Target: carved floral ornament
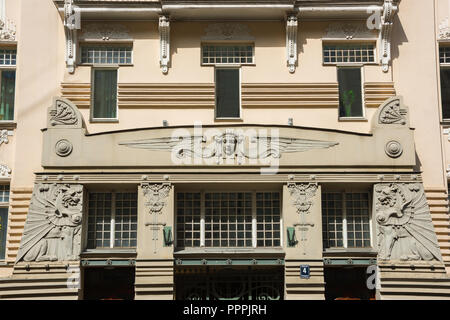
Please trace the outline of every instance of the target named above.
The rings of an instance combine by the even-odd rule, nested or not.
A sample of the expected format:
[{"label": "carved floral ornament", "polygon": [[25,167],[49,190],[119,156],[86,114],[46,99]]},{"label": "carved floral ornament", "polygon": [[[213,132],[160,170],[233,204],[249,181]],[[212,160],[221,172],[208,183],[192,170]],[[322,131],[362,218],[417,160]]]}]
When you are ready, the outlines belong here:
[{"label": "carved floral ornament", "polygon": [[394,124],[407,125],[407,118],[408,110],[402,106],[402,102],[400,98],[394,98],[387,102],[382,108],[379,114],[378,124]]},{"label": "carved floral ornament", "polygon": [[450,33],[449,18],[445,18],[440,24],[439,27],[439,32],[438,39],[441,40],[450,40]]},{"label": "carved floral ornament", "polygon": [[12,170],[6,165],[2,164],[0,164],[0,178],[10,178]]},{"label": "carved floral ornament", "polygon": [[33,261],[66,261],[79,260],[79,256],[81,247],[81,233],[83,198],[83,185],[55,184],[36,184],[33,193],[16,262],[24,261],[28,262]]},{"label": "carved floral ornament", "polygon": [[82,118],[76,106],[70,101],[66,99],[62,98],[54,98],[52,106],[48,110],[48,116],[47,127],[50,128],[64,127],[77,128],[82,128]]},{"label": "carved floral ornament", "polygon": [[142,188],[144,196],[146,200],[145,204],[151,214],[161,214],[163,209],[167,202],[167,199],[169,195],[171,188],[170,184],[166,183],[167,184],[142,184]]},{"label": "carved floral ornament", "polygon": [[398,183],[391,184],[379,184],[374,187],[377,229],[379,256],[379,260],[390,260],[413,261],[425,260],[430,261],[434,260],[443,261],[435,232],[425,194],[422,185],[417,183],[404,184]]},{"label": "carved floral ornament", "polygon": [[205,30],[205,36],[202,37],[202,40],[254,40],[255,38],[250,34],[250,30],[248,26],[244,24],[236,23],[216,23],[214,24],[210,24]]},{"label": "carved floral ornament", "polygon": [[105,41],[114,40],[132,40],[128,29],[124,25],[120,24],[91,23],[84,25],[81,31],[80,40],[101,40]]}]

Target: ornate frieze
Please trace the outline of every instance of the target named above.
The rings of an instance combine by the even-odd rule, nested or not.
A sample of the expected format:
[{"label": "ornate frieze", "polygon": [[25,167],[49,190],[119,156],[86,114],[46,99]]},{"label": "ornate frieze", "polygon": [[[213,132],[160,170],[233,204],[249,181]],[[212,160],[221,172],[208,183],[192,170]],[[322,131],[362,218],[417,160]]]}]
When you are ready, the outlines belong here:
[{"label": "ornate frieze", "polygon": [[12,170],[6,165],[2,164],[0,164],[0,178],[6,179],[4,178],[10,178]]},{"label": "ornate frieze", "polygon": [[73,0],[65,0],[64,5],[64,25],[66,37],[66,65],[68,69],[69,73],[74,73],[76,65],[77,57],[77,30],[81,30],[81,18],[80,11],[78,7],[74,5]]},{"label": "ornate frieze", "polygon": [[413,261],[425,260],[428,261],[435,260],[442,261],[441,254],[422,183],[392,183],[390,184],[378,184],[374,186],[375,209],[375,217],[377,225],[377,229],[379,256],[379,260],[390,260]]},{"label": "ornate frieze", "polygon": [[254,37],[250,34],[250,30],[248,26],[244,24],[236,23],[216,23],[214,24],[210,24],[205,30],[206,35],[202,37],[202,40],[248,40],[254,40]]},{"label": "ornate frieze", "polygon": [[89,24],[84,24],[81,31],[80,40],[86,41],[87,40],[100,40],[104,41],[117,40],[132,40],[128,30],[124,25],[120,24],[91,23]]},{"label": "ornate frieze", "polygon": [[167,198],[169,195],[171,188],[170,184],[166,183],[167,184],[153,184],[144,183],[142,186],[143,193],[146,199],[145,205],[151,214],[158,213],[159,215],[166,204]]},{"label": "ornate frieze", "polygon": [[287,60],[287,64],[290,73],[294,73],[296,68],[297,62],[297,58],[298,28],[298,20],[296,15],[291,15],[287,17],[286,26],[286,40]]},{"label": "ornate frieze", "polygon": [[66,261],[79,260],[81,237],[82,211],[83,203],[83,185],[57,184],[40,184],[35,185],[32,197],[16,262],[24,261],[29,262],[33,261],[37,262],[42,261]]},{"label": "ornate frieze", "polygon": [[168,71],[170,62],[170,21],[168,16],[159,16],[159,24],[160,46],[160,66],[163,73],[167,75]]},{"label": "ornate frieze", "polygon": [[198,136],[168,137],[120,142],[119,145],[123,145],[131,148],[145,149],[155,151],[166,151],[170,152],[180,159],[184,158],[215,159],[217,165],[227,159],[237,159],[239,163],[243,163],[245,158],[252,159],[281,158],[283,153],[302,152],[315,149],[323,149],[337,146],[337,142],[279,137],[268,137],[258,136],[248,137],[237,130],[227,129],[224,133],[218,134],[209,139],[205,135]]}]

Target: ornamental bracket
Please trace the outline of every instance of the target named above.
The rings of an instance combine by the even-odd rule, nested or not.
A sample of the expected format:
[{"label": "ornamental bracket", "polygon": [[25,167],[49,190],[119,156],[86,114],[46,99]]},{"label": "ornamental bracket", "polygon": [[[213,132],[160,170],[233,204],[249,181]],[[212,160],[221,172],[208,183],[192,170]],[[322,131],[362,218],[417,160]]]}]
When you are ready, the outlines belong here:
[{"label": "ornamental bracket", "polygon": [[169,69],[170,61],[170,21],[169,16],[159,16],[159,24],[160,46],[160,66],[163,74],[167,74]]},{"label": "ornamental bracket", "polygon": [[287,64],[290,73],[294,73],[297,65],[297,46],[298,24],[298,19],[296,15],[288,15],[286,22],[286,44],[287,60]]},{"label": "ornamental bracket", "polygon": [[398,9],[396,5],[394,5],[393,0],[384,0],[383,9],[380,22],[380,60],[382,67],[383,72],[389,72],[389,65],[391,61],[391,39],[393,23],[396,14]]},{"label": "ornamental bracket", "polygon": [[73,4],[73,0],[65,0],[64,7],[64,25],[66,37],[66,63],[69,73],[73,74],[75,70],[77,58],[77,30],[81,30],[81,16],[79,7],[78,7]]}]

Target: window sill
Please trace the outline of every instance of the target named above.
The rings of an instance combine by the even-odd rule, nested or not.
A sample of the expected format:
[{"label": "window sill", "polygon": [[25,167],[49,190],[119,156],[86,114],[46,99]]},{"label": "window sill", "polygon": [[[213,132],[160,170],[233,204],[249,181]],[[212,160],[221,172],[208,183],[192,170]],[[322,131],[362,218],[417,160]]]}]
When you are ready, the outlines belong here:
[{"label": "window sill", "polygon": [[243,122],[243,119],[241,118],[215,118],[215,122]]},{"label": "window sill", "polygon": [[119,123],[119,119],[90,119],[90,123]]},{"label": "window sill", "polygon": [[16,129],[17,127],[17,123],[15,121],[11,120],[0,120],[0,129]]},{"label": "window sill", "polygon": [[368,122],[368,119],[364,117],[339,117],[338,121],[349,122]]}]

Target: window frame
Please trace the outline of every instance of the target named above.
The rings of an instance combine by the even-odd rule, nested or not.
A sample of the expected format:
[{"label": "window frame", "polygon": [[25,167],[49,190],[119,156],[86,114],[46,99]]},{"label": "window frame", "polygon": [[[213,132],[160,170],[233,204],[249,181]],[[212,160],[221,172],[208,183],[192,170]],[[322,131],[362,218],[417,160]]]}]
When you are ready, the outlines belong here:
[{"label": "window frame", "polygon": [[[218,65],[214,65],[214,96],[215,106],[214,115],[214,119],[218,121],[234,121],[241,120],[242,122],[242,70],[241,65],[237,64],[222,64]],[[217,72],[215,72],[219,69],[237,69],[239,70],[238,75],[239,73],[239,117],[218,117],[217,114],[217,106],[218,108],[217,101]]]},{"label": "window frame", "polygon": [[1,73],[4,71],[16,71],[15,87],[14,98],[14,102],[13,119],[5,120],[1,120],[0,118],[0,124],[2,124],[15,123],[16,115],[16,110],[17,90],[17,46],[15,45],[10,46],[6,45],[7,46],[2,46],[0,49],[10,50],[14,50],[16,55],[16,63],[13,65],[0,65],[0,89],[1,87]]},{"label": "window frame", "polygon": [[[207,192],[204,190],[192,189],[180,190],[175,193],[174,215],[174,247],[175,251],[194,251],[198,249],[207,249],[208,251],[221,250],[219,251],[260,250],[280,249],[284,248],[284,236],[283,229],[284,231],[283,212],[283,191],[271,188],[259,189],[224,189],[208,188]],[[223,247],[205,246],[205,227],[206,223],[205,218],[205,194],[208,193],[252,193],[252,221],[251,223],[252,227],[251,231],[252,235],[252,246],[250,247],[245,246],[241,247],[237,246],[231,247]],[[280,246],[257,246],[258,237],[257,236],[257,218],[256,193],[267,193],[279,193],[280,197],[279,199],[280,203],[280,240]],[[178,207],[177,198],[177,193],[200,193],[200,205],[201,209],[200,214],[200,245],[197,247],[179,247],[177,244],[178,223],[177,218]]]},{"label": "window frame", "polygon": [[[77,64],[80,66],[91,66],[93,67],[97,65],[104,65],[108,66],[110,65],[114,65],[122,67],[130,67],[134,66],[134,46],[133,42],[126,41],[120,42],[109,42],[105,43],[96,41],[85,41],[78,44],[79,54],[77,58]],[[129,47],[131,50],[131,62],[129,63],[86,63],[82,62],[82,51],[85,47],[89,48],[90,47]]]},{"label": "window frame", "polygon": [[[375,228],[373,216],[372,199],[372,194],[371,190],[355,189],[335,190],[331,189],[322,190],[321,197],[327,193],[341,194],[342,198],[342,236],[343,247],[328,247],[330,248],[323,247],[323,252],[350,251],[366,251],[370,252],[375,250],[375,238],[376,234],[374,232]],[[347,219],[347,215],[346,194],[351,194],[354,193],[368,193],[368,209],[369,221],[370,243],[370,247],[348,247],[348,236]],[[323,212],[323,206],[322,208],[321,217],[322,221],[324,217]],[[323,234],[323,226],[321,226]],[[323,238],[322,240],[322,247],[323,245]]]},{"label": "window frame", "polygon": [[[200,46],[200,65],[203,67],[216,67],[237,66],[256,66],[256,47],[254,42],[242,41],[234,41],[230,42],[222,41],[210,41],[206,42],[202,42]],[[252,63],[203,63],[203,46],[252,46],[253,50]]]},{"label": "window frame", "polygon": [[[82,248],[84,248],[83,253],[100,252],[110,251],[119,252],[135,252],[138,246],[138,242],[139,233],[138,235],[139,223],[139,194],[137,190],[128,188],[124,189],[114,190],[108,189],[97,188],[90,190],[86,190],[85,195],[86,199],[83,211],[86,213],[86,217],[83,221],[83,230],[85,230],[83,233],[83,243]],[[89,217],[89,198],[91,193],[96,193],[111,194],[111,206],[110,233],[110,237],[109,239],[110,243],[110,247],[102,247],[88,248],[88,242],[89,238],[88,234],[89,230],[89,225],[88,221]],[[114,245],[115,239],[115,227],[116,205],[116,193],[136,193],[137,196],[136,201],[136,246],[122,247],[117,247]]]},{"label": "window frame", "polygon": [[[336,64],[336,74],[338,85],[338,90],[339,92],[339,85],[340,87],[339,80],[339,69],[346,68],[354,68],[352,69],[358,68],[360,69],[361,81],[360,86],[361,84],[361,90],[362,116],[348,117],[341,117],[340,114],[340,102],[339,100],[338,111],[338,120],[341,121],[367,121],[366,113],[365,90],[365,78],[364,65],[360,63],[347,63],[343,64]],[[340,96],[338,92],[339,98],[340,101]]]},{"label": "window frame", "polygon": [[7,210],[6,219],[6,223],[5,242],[5,246],[4,259],[0,259],[0,264],[1,264],[7,260],[7,254],[8,238],[9,218],[9,213],[10,215],[9,209],[11,194],[11,187],[10,183],[0,183],[1,186],[8,186],[8,192],[9,190],[8,197],[8,202],[0,202],[0,208],[6,208]]},{"label": "window frame", "polygon": [[441,122],[443,122],[446,124],[450,124],[450,117],[448,118],[444,118],[444,108],[442,91],[442,87],[441,70],[444,69],[450,69],[450,62],[445,62],[441,63],[440,60],[440,49],[445,47],[450,48],[450,42],[439,42],[438,48],[437,51],[437,60],[439,64],[438,80],[439,84],[438,86],[439,94],[440,115]]},{"label": "window frame", "polygon": [[[323,66],[351,65],[351,64],[366,65],[382,65],[378,56],[378,42],[373,39],[356,39],[352,40],[344,39],[322,39],[322,47],[321,51],[322,63]],[[325,62],[324,55],[324,47],[328,45],[374,45],[374,62]]]},{"label": "window frame", "polygon": [[[95,123],[114,123],[119,122],[119,99],[118,95],[119,91],[119,65],[111,64],[93,64],[91,70],[91,95],[90,100],[91,98],[90,109],[90,122]],[[103,70],[116,70],[117,75],[116,82],[116,118],[94,118],[95,98],[95,72]]]}]

